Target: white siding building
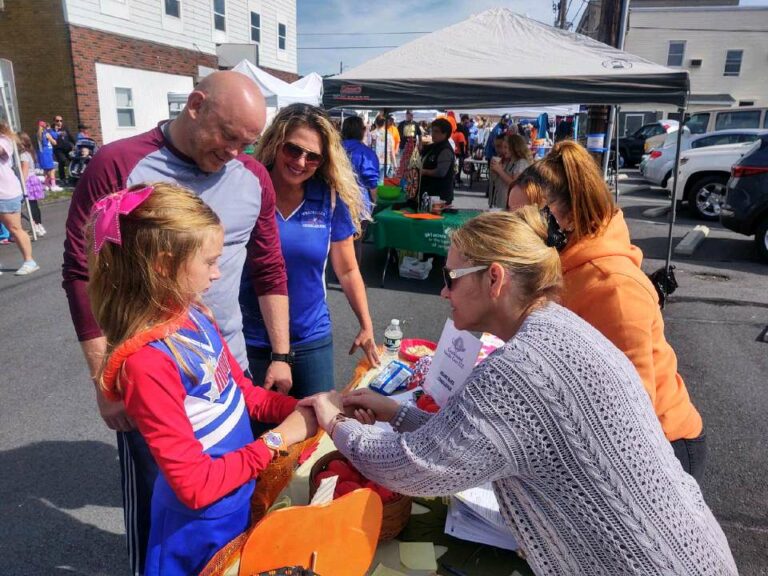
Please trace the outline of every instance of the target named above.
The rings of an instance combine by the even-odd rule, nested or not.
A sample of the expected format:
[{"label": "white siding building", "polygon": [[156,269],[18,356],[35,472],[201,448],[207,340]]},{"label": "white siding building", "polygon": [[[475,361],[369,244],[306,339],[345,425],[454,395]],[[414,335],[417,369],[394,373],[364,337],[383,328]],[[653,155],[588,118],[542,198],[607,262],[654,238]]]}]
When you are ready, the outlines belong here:
[{"label": "white siding building", "polygon": [[734,6],[712,7],[674,7],[638,8],[630,6],[629,26],[624,50],[664,65],[688,70],[691,82],[691,95],[689,112],[707,108],[737,106],[768,106],[768,7],[744,7]]}]

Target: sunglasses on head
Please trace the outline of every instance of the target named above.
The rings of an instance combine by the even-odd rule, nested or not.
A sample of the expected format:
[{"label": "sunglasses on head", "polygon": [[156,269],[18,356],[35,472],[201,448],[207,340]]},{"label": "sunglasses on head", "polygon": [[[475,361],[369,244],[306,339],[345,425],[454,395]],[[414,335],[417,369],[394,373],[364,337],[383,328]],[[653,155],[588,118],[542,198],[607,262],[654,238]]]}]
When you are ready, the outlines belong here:
[{"label": "sunglasses on head", "polygon": [[307,150],[297,145],[290,142],[285,142],[282,147],[283,154],[292,160],[298,160],[305,156],[305,162],[308,167],[316,167],[323,163],[324,158],[321,154]]},{"label": "sunglasses on head", "polygon": [[482,266],[477,266],[460,269],[456,269],[452,270],[444,266],[442,270],[445,287],[450,291],[452,288],[453,281],[464,276],[485,270],[489,268],[489,266],[486,265]]}]

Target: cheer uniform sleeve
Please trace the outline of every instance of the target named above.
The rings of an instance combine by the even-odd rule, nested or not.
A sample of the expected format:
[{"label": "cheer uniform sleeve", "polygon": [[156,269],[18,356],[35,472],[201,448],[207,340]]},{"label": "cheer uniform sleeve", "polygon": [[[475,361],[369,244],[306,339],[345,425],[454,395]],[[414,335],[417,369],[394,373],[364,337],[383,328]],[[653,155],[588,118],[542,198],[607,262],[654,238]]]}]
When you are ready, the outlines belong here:
[{"label": "cheer uniform sleeve", "polygon": [[261,422],[279,424],[295,410],[298,399],[256,386],[245,375],[226,344],[225,348],[234,381],[242,391],[250,417]]},{"label": "cheer uniform sleeve", "polygon": [[[219,458],[213,458],[203,452],[202,446],[195,436],[184,407],[185,391],[177,366],[166,354],[147,345],[126,361],[121,378],[124,388],[124,400],[127,412],[137,425],[162,473],[180,501],[189,508],[198,509],[209,505],[256,477],[271,462],[272,454],[260,439]],[[238,364],[230,358],[231,367]]]}]

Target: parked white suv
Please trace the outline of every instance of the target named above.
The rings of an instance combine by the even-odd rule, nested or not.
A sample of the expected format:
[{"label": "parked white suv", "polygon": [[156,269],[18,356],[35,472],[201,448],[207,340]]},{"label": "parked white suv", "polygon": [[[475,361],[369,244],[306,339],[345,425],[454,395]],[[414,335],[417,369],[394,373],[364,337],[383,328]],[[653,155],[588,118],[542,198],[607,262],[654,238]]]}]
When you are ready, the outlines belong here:
[{"label": "parked white suv", "polygon": [[[681,154],[679,176],[679,184],[677,190],[677,201],[687,201],[689,208],[697,217],[708,220],[717,220],[726,195],[726,185],[729,179],[732,165],[753,148],[758,143],[752,142],[722,145],[687,150]],[[667,189],[672,191],[675,179],[670,177],[667,181]]]}]

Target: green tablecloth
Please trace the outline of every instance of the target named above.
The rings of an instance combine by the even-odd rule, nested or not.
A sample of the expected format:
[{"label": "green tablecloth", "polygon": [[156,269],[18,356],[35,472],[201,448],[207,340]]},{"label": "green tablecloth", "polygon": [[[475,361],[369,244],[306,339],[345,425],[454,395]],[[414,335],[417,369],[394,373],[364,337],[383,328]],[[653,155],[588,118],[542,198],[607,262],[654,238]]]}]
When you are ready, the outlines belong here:
[{"label": "green tablecloth", "polygon": [[377,249],[392,248],[417,252],[446,255],[450,245],[449,232],[460,227],[471,218],[482,212],[477,210],[461,210],[454,214],[444,214],[440,220],[423,220],[408,218],[390,208],[386,208],[374,216],[374,223],[371,227],[374,238],[374,243]]},{"label": "green tablecloth", "polygon": [[374,215],[385,209],[394,205],[395,204],[403,204],[407,202],[406,192],[402,191],[399,197],[392,199],[385,199],[378,197],[373,210]]}]

